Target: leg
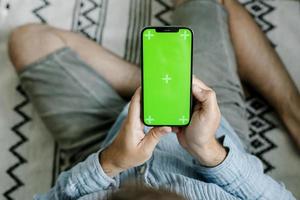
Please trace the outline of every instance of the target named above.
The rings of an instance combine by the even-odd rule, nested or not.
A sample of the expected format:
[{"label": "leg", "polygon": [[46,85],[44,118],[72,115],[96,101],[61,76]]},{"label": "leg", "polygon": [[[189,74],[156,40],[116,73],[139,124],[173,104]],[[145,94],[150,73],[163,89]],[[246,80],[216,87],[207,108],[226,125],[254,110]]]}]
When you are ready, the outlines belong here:
[{"label": "leg", "polygon": [[191,27],[194,33],[193,72],[196,76],[202,80],[215,90],[220,108],[223,116],[227,119],[243,141],[247,144],[247,138],[249,129],[244,102],[244,96],[240,81],[238,76],[234,52],[230,40],[228,29],[227,16],[225,11],[221,4],[216,0],[190,0],[178,7],[174,13],[174,24],[177,24]]},{"label": "leg", "polygon": [[[52,31],[56,30],[45,26],[35,25],[18,28],[12,35],[10,41],[10,55],[14,64],[19,72],[21,83],[35,106],[45,124],[51,132],[71,163],[81,160],[90,153],[98,149],[108,130],[115,120],[126,103],[108,82],[95,71],[98,69],[104,71],[107,66],[116,69],[125,65],[133,67],[129,64],[124,62],[113,56],[105,56],[109,53],[98,47],[98,60],[90,61],[88,55],[81,59],[76,52],[69,48],[65,42]],[[81,44],[86,48],[79,50],[89,52],[95,50],[87,44]],[[87,60],[98,68],[91,67],[84,61]],[[80,41],[84,43],[85,40]]]},{"label": "leg", "polygon": [[46,55],[49,53],[61,48],[67,46],[76,51],[84,61],[95,69],[123,98],[130,98],[140,83],[140,72],[139,68],[132,64],[125,61],[109,52],[96,43],[89,40],[79,34],[66,31],[43,25],[33,24],[31,25],[26,25],[17,29],[12,33],[10,43],[10,50],[11,60],[18,70]]},{"label": "leg", "polygon": [[277,54],[271,46],[263,33],[245,9],[235,0],[225,0],[224,4],[229,14],[229,24],[231,36],[236,53],[238,64],[238,71],[242,80],[248,83],[261,93],[266,100],[275,108],[289,130],[291,135],[294,139],[300,148],[300,97],[299,92],[285,68],[284,65]]}]

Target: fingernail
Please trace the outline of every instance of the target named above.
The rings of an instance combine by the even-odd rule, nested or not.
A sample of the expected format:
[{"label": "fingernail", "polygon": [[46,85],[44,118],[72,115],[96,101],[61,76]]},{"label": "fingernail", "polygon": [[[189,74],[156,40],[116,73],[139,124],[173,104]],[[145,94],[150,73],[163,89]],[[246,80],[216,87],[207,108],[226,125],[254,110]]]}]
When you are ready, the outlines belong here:
[{"label": "fingernail", "polygon": [[201,88],[194,84],[193,87],[197,92],[201,92],[203,90]]}]

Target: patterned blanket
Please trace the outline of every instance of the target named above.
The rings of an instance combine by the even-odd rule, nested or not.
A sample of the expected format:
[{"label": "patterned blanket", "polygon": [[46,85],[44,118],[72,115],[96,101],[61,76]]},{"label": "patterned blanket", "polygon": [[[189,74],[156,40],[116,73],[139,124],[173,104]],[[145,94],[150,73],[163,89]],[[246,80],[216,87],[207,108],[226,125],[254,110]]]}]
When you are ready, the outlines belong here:
[{"label": "patterned blanket", "polygon": [[[68,30],[78,32],[102,45],[116,54],[131,62],[137,63],[139,59],[139,41],[138,36],[140,29],[146,25],[169,25],[173,8],[170,0],[70,0],[66,1],[54,0],[0,0],[0,131],[0,199],[31,199],[34,193],[47,191],[53,184],[58,174],[67,167],[69,162],[60,151],[41,121],[31,103],[19,84],[17,76],[8,58],[7,51],[7,41],[10,31],[16,26],[30,22],[38,22],[45,23]],[[252,153],[259,157],[263,163],[265,172],[282,182],[300,199],[300,174],[299,170],[300,160],[293,148],[284,128],[268,104],[252,92],[247,99],[247,108],[250,127],[250,141]],[[300,37],[300,1],[286,0],[240,0],[252,15],[270,39],[270,41],[283,60],[292,76],[300,89]]]}]

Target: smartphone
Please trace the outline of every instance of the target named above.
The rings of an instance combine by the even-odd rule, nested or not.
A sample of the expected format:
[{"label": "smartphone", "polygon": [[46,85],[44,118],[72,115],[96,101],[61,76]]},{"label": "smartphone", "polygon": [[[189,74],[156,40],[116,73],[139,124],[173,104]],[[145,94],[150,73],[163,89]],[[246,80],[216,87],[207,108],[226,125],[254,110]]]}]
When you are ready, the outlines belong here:
[{"label": "smartphone", "polygon": [[142,120],[145,125],[150,126],[187,126],[190,122],[192,97],[191,93],[192,79],[192,63],[193,41],[193,34],[192,30],[186,27],[174,27],[167,26],[165,27],[145,27],[141,32],[141,69],[142,101]]}]

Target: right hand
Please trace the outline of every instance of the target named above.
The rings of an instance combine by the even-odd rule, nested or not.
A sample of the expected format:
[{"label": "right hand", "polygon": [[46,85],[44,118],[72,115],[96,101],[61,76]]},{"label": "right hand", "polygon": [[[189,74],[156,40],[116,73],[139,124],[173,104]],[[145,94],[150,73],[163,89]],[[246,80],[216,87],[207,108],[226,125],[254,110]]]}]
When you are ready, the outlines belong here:
[{"label": "right hand", "polygon": [[176,132],[179,143],[199,161],[202,165],[209,166],[216,166],[225,159],[227,153],[225,149],[218,142],[215,137],[215,134],[220,124],[221,114],[218,106],[215,92],[201,81],[194,76],[193,79],[193,85],[192,89],[193,95],[197,102],[193,110],[191,121],[189,126],[182,128],[173,128],[173,131]]},{"label": "right hand", "polygon": [[103,151],[100,155],[100,163],[103,169],[107,175],[112,177],[117,175],[119,173],[128,169],[142,164],[148,160],[151,156],[155,147],[158,143],[161,137],[167,133],[171,132],[171,127],[155,127],[150,130],[147,135],[144,132],[144,125],[141,121],[140,114],[140,110],[141,104],[140,102],[141,90],[139,87],[136,91],[131,101],[128,112],[128,115],[124,121],[117,137],[109,147]]}]

